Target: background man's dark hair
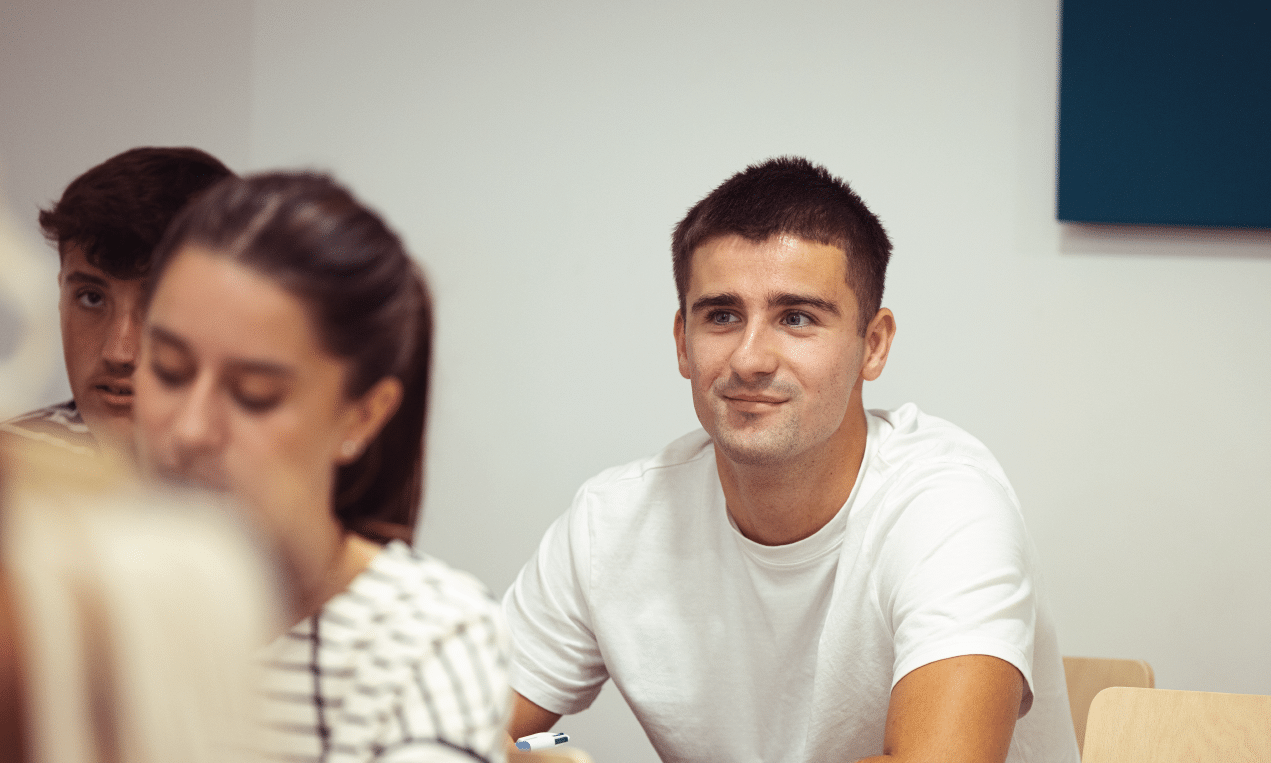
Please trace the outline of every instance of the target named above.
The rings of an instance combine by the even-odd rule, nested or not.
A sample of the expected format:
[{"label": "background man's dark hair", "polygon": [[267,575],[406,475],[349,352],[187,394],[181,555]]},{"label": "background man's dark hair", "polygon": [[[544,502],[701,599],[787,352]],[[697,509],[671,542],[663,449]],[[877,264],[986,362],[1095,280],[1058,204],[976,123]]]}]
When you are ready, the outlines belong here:
[{"label": "background man's dark hair", "polygon": [[82,247],[88,262],[116,278],[131,279],[144,276],[150,267],[152,253],[170,222],[192,197],[234,173],[215,157],[195,148],[138,147],[118,154],[84,173],[69,184],[58,202],[39,213],[39,223],[46,237],[57,245],[74,243]]},{"label": "background man's dark hair", "polygon": [[862,335],[881,306],[887,266],[892,246],[880,221],[844,181],[830,174],[825,168],[800,157],[778,157],[750,167],[727,180],[689,210],[674,232],[672,243],[673,266],[681,313],[685,308],[693,251],[711,238],[736,234],[756,243],[785,234],[843,249],[847,257],[847,281],[859,304],[858,330]]}]

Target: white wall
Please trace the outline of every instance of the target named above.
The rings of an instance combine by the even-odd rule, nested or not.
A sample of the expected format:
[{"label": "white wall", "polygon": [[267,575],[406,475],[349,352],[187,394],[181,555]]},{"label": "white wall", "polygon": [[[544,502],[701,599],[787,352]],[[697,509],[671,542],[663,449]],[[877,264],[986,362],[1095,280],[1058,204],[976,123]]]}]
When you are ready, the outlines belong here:
[{"label": "white wall", "polygon": [[[782,153],[803,153],[849,179],[885,222],[897,245],[886,300],[901,327],[885,377],[865,390],[868,406],[912,401],[971,430],[994,450],[1014,481],[1044,563],[1063,647],[1070,654],[1142,657],[1152,662],[1162,687],[1271,694],[1271,491],[1264,464],[1271,459],[1268,340],[1271,330],[1271,232],[1067,228],[1053,220],[1058,4],[1004,0],[748,3],[362,3],[256,0],[217,5],[134,0],[128,14],[105,14],[88,0],[49,6],[26,0],[0,15],[0,158],[10,168],[7,189],[22,211],[55,195],[74,174],[124,147],[144,143],[194,143],[219,154],[238,170],[301,165],[332,169],[396,225],[431,273],[440,325],[423,546],[503,589],[581,481],[601,468],[648,454],[695,424],[686,383],[676,374],[670,330],[675,303],[668,256],[669,231],[690,204],[745,164]],[[652,760],[652,752],[609,689],[594,710],[560,724],[602,760]]]}]

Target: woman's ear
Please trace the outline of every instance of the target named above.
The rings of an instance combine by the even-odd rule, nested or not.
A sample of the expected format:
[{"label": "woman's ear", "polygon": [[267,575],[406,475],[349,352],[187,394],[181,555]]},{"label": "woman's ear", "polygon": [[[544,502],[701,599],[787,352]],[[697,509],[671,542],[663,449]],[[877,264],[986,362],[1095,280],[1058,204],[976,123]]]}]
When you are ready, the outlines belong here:
[{"label": "woman's ear", "polygon": [[356,460],[398,409],[404,394],[402,382],[397,378],[390,376],[380,380],[360,398],[351,403],[345,415],[342,438],[338,446],[336,462],[341,465],[349,464]]}]

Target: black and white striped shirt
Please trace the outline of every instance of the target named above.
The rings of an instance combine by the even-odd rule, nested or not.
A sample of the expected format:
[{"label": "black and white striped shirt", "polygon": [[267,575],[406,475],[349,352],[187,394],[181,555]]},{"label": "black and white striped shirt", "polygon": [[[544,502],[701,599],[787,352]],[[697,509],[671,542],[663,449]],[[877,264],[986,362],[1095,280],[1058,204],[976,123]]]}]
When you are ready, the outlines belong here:
[{"label": "black and white striped shirt", "polygon": [[506,637],[499,609],[484,587],[470,576],[395,540],[341,593],[328,602],[319,613],[299,623],[268,646],[265,655],[266,760],[331,763],[421,761],[501,761],[508,702]]}]

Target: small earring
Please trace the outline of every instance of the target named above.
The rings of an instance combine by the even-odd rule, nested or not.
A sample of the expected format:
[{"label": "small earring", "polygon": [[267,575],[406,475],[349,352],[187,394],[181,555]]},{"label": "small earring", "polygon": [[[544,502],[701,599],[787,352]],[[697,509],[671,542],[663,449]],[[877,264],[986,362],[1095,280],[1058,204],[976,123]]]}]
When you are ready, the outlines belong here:
[{"label": "small earring", "polygon": [[348,440],[342,443],[340,447],[340,454],[345,458],[352,459],[358,455],[360,450],[359,442]]}]

